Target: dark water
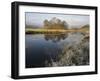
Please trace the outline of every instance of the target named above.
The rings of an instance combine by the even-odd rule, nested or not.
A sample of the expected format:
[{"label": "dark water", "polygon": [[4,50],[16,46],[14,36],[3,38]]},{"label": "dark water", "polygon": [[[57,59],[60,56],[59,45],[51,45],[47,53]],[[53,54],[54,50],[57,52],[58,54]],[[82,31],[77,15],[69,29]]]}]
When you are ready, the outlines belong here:
[{"label": "dark water", "polygon": [[69,37],[67,36],[69,35],[50,35],[46,34],[48,35],[40,34],[36,34],[32,35],[34,34],[28,34],[30,35],[26,35],[25,39],[25,43],[26,49],[25,47],[26,51],[26,68],[42,67],[46,67],[46,66],[45,62],[48,61],[48,62],[52,60],[51,59],[54,61],[58,60],[57,59],[57,57],[62,51],[63,45],[66,44],[66,45],[69,44],[74,44],[72,43],[76,41],[77,44],[77,41],[82,37],[77,35],[73,35]]}]

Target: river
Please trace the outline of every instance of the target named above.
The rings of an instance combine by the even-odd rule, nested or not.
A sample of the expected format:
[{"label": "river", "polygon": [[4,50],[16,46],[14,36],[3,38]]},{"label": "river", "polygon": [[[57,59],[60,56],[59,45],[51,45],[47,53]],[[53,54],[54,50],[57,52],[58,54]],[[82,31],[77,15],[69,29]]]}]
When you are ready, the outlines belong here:
[{"label": "river", "polygon": [[74,45],[79,43],[81,40],[83,36],[84,35],[82,35],[78,33],[74,34],[67,35],[69,34],[60,35],[56,35],[40,34],[26,34],[25,39],[25,46],[26,60],[25,59],[26,66],[25,64],[26,68],[44,67],[48,66],[48,64],[46,64],[52,62],[50,61],[56,62],[58,59],[59,54],[61,54],[63,49],[63,47],[64,45],[69,46],[69,45],[74,46]]}]

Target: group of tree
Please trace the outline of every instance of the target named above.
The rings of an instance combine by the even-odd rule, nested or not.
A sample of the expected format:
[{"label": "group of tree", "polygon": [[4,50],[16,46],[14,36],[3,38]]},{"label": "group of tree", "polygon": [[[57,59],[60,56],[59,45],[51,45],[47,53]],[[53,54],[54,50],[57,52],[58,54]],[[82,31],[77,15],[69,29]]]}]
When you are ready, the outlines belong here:
[{"label": "group of tree", "polygon": [[68,29],[68,23],[67,22],[63,20],[63,21],[55,17],[54,17],[50,20],[46,20],[48,19],[44,20],[44,28],[51,29]]}]

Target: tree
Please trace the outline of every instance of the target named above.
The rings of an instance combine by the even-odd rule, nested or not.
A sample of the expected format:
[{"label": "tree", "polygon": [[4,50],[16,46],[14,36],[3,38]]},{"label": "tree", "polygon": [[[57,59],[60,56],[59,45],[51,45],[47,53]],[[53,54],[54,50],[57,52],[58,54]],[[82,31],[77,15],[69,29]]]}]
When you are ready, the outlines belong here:
[{"label": "tree", "polygon": [[48,20],[44,20],[44,26],[48,26],[49,23]]},{"label": "tree", "polygon": [[63,21],[62,24],[65,29],[68,29],[68,23],[65,21]]},{"label": "tree", "polygon": [[52,18],[52,19],[48,21],[49,20],[44,20],[44,27],[50,29],[68,29],[68,23],[66,21],[62,21],[59,19],[55,17]]}]

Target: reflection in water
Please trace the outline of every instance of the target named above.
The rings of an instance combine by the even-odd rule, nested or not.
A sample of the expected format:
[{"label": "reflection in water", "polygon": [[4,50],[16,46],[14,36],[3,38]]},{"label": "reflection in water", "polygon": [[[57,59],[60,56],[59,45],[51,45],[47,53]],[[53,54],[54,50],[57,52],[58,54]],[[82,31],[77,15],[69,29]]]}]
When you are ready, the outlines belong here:
[{"label": "reflection in water", "polygon": [[[26,50],[25,48],[26,54],[26,68],[44,67],[61,66],[65,66],[82,65],[89,65],[89,37],[86,36],[80,33],[69,33],[65,34],[26,34],[25,37],[25,44]],[[50,40],[52,41],[49,41]]]},{"label": "reflection in water", "polygon": [[68,36],[68,34],[44,34],[44,35],[45,40],[49,41],[47,40],[52,40],[54,42],[60,42],[58,41],[63,40],[67,38]]}]

